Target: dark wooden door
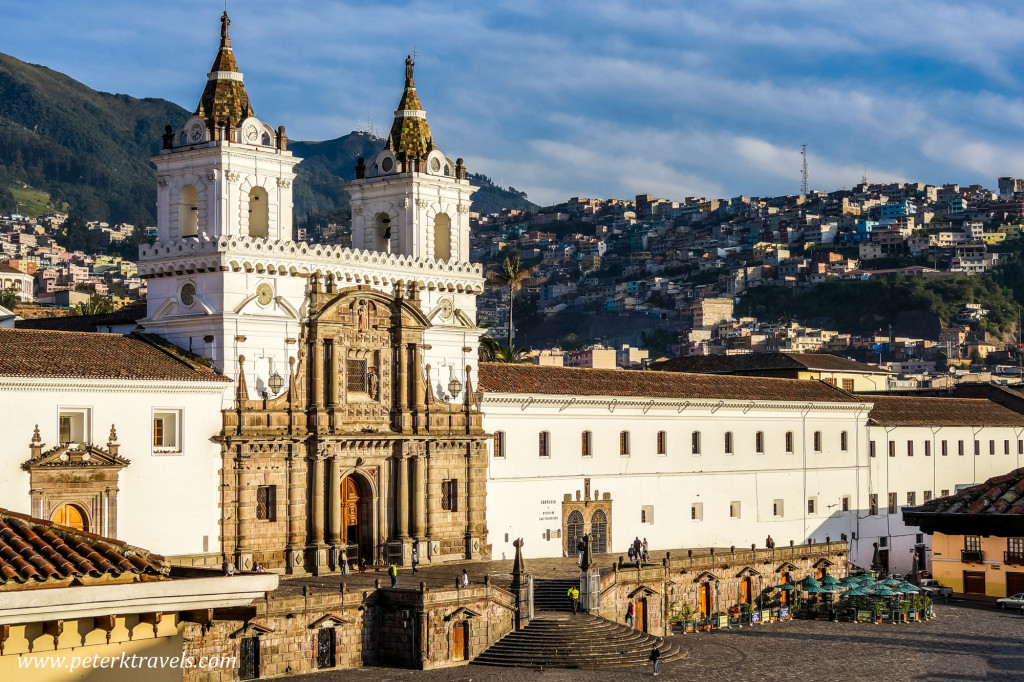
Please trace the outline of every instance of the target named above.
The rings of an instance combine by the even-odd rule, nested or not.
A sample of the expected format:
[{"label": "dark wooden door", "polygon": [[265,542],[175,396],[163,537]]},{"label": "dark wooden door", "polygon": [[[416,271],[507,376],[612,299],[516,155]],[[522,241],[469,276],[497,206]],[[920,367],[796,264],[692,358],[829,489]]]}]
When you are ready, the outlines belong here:
[{"label": "dark wooden door", "polygon": [[452,631],[451,654],[451,660],[466,660],[468,656],[467,647],[468,638],[467,635],[467,624],[464,620],[463,622],[454,624]]},{"label": "dark wooden door", "polygon": [[240,639],[240,653],[239,678],[243,680],[259,678],[260,673],[259,648],[259,637],[248,637]]},{"label": "dark wooden door", "polygon": [[318,669],[335,667],[335,630],[332,628],[319,628],[317,635],[317,667]]},{"label": "dark wooden door", "polygon": [[648,628],[647,621],[647,602],[646,598],[636,601],[635,614],[636,629],[646,633]]},{"label": "dark wooden door", "polygon": [[360,505],[360,498],[358,485],[350,476],[342,480],[341,510],[342,520],[341,529],[345,542],[350,545],[360,545],[360,519],[359,515]]},{"label": "dark wooden door", "polygon": [[963,571],[964,593],[969,594],[975,594],[984,595],[986,592],[985,577],[985,572],[977,571]]},{"label": "dark wooden door", "polygon": [[1011,596],[1020,593],[1024,593],[1024,572],[1006,572],[1006,586],[1007,596]]}]

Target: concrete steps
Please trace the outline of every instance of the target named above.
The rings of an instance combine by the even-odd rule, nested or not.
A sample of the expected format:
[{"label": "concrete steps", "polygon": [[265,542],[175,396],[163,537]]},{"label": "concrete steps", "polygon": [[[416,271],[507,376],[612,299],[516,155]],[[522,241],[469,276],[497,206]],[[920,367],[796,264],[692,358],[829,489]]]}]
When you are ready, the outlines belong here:
[{"label": "concrete steps", "polygon": [[557,612],[538,612],[528,626],[520,631],[511,633],[479,655],[472,663],[479,665],[514,667],[544,667],[598,669],[642,666],[647,664],[651,648],[657,644],[663,661],[681,658],[685,654],[674,644],[665,640],[592,615]]},{"label": "concrete steps", "polygon": [[579,579],[534,579],[534,611],[571,612],[571,604],[567,595],[568,589],[572,586],[579,588]]}]

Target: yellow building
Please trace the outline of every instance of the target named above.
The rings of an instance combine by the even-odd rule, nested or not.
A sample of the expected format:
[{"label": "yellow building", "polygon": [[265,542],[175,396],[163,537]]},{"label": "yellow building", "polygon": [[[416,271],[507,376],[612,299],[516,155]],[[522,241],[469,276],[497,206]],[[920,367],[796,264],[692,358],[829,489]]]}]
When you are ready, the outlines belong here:
[{"label": "yellow building", "polygon": [[105,682],[166,680],[180,682],[189,667],[226,671],[226,679],[236,677],[241,663],[236,657],[202,661],[183,659],[185,622],[212,623],[221,612],[246,608],[278,586],[278,576],[271,574],[224,575],[215,570],[195,577],[174,577],[165,559],[146,550],[47,521],[0,509],[0,680],[31,680],[38,682],[73,680],[101,680]]},{"label": "yellow building", "polygon": [[952,588],[954,595],[972,599],[991,600],[1024,592],[1024,467],[1005,475],[992,478],[981,484],[965,488],[953,495],[936,499],[917,507],[903,508],[904,522],[932,535],[932,576],[943,585]]}]

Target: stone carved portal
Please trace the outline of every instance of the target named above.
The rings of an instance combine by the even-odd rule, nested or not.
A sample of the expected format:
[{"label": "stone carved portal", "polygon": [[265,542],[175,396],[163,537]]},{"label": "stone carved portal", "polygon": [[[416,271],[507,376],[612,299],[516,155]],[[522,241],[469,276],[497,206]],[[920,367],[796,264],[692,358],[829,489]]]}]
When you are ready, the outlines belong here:
[{"label": "stone carved portal", "polygon": [[577,556],[577,543],[585,535],[590,533],[592,542],[591,551],[596,554],[609,552],[611,547],[610,528],[612,501],[610,493],[595,491],[591,496],[590,479],[586,477],[582,494],[580,490],[575,491],[575,500],[572,494],[567,493],[563,496],[562,511],[562,525],[563,549],[566,556]]},{"label": "stone carved portal", "polygon": [[368,485],[357,476],[350,475],[343,479],[341,485],[341,525],[342,541],[347,545],[349,557],[372,557],[374,543],[372,506],[375,501]]}]

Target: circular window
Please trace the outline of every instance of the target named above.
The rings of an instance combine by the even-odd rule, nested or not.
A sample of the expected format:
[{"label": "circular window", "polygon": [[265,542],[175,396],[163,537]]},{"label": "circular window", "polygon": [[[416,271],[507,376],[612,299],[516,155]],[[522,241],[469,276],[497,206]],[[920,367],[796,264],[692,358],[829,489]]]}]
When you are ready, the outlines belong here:
[{"label": "circular window", "polygon": [[180,299],[183,305],[188,306],[192,306],[195,300],[196,289],[194,284],[190,283],[187,283],[181,288]]},{"label": "circular window", "polygon": [[391,172],[394,167],[394,162],[392,158],[388,157],[383,160],[381,165],[384,172]]},{"label": "circular window", "polygon": [[430,168],[432,172],[438,172],[441,167],[441,163],[436,157],[430,160]]}]

